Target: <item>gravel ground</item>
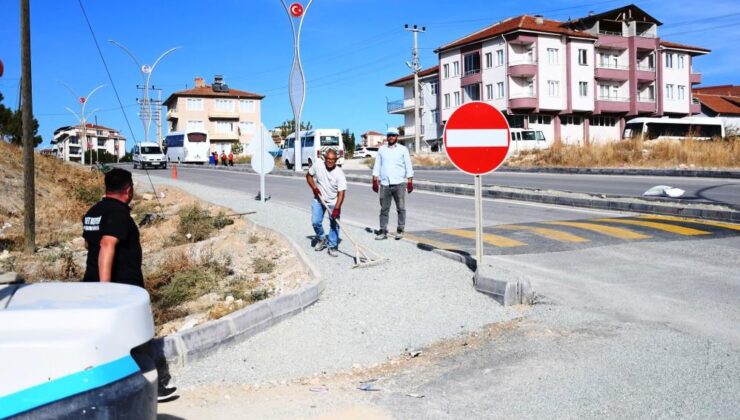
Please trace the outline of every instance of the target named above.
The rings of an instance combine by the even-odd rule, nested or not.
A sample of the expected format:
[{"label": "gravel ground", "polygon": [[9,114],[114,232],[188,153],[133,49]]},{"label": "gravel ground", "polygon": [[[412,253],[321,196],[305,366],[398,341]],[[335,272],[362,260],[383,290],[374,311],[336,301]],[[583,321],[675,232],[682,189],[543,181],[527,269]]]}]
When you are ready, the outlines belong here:
[{"label": "gravel ground", "polygon": [[[306,207],[299,209],[271,202],[263,204],[254,200],[252,194],[241,191],[208,188],[179,181],[156,179],[157,183],[174,185],[202,199],[240,212],[258,211],[249,217],[261,225],[279,231],[301,246],[320,272],[326,286],[319,302],[301,313],[242,343],[226,348],[175,373],[176,385],[186,388],[215,382],[255,384],[274,382],[339,372],[383,362],[389,357],[490,324],[521,316],[521,311],[501,307],[490,298],[475,291],[472,286],[472,273],[461,264],[420,249],[405,241],[374,242],[373,235],[358,227],[347,227],[355,240],[389,258],[384,265],[352,270],[353,246],[345,239],[338,248],[344,253],[338,258],[329,257],[325,252],[317,253],[310,248],[310,239],[313,234],[309,215],[310,192],[306,187]],[[137,176],[137,188],[146,189],[148,184],[142,176]]]}]

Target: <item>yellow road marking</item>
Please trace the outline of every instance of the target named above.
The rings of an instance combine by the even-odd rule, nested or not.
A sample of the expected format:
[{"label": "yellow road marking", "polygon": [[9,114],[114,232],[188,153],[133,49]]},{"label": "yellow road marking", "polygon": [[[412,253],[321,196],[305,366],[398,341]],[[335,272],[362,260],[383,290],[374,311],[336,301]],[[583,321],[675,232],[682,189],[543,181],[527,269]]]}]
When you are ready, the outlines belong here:
[{"label": "yellow road marking", "polygon": [[740,231],[740,225],[736,224],[720,222],[716,221],[705,220],[686,218],[671,216],[653,215],[643,215],[639,217],[641,218],[659,220],[682,222],[687,222],[697,224],[701,224],[711,226]]},{"label": "yellow road marking", "polygon": [[594,221],[604,222],[608,222],[624,224],[647,227],[668,232],[686,236],[706,235],[711,233],[709,232],[687,227],[655,222],[635,220],[630,220],[614,218],[601,218]]},{"label": "yellow road marking", "polygon": [[601,225],[592,223],[563,221],[555,221],[553,222],[542,222],[546,224],[555,225],[569,226],[591,231],[605,235],[627,240],[638,239],[643,239],[650,238],[650,236],[641,234],[627,229]]},{"label": "yellow road marking", "polygon": [[420,243],[429,245],[439,249],[448,250],[458,250],[461,248],[459,245],[455,245],[422,237],[417,236],[409,233],[404,233],[404,239]]},{"label": "yellow road marking", "polygon": [[[516,240],[501,236],[487,233],[483,233],[483,242],[500,247],[513,247],[526,246],[526,244]],[[472,239],[476,239],[476,232],[458,229],[444,229],[442,230],[438,230],[439,232],[455,236]]]},{"label": "yellow road marking", "polygon": [[498,228],[513,230],[521,230],[530,231],[541,236],[551,239],[563,242],[574,242],[576,243],[589,242],[589,240],[567,232],[560,231],[553,229],[531,226],[507,225],[499,225]]}]

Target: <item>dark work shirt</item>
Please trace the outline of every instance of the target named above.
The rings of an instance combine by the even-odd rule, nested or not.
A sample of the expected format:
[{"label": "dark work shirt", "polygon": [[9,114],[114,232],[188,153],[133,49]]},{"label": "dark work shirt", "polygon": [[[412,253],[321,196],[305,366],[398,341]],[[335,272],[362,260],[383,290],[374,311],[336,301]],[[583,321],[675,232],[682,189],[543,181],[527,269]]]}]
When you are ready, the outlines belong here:
[{"label": "dark work shirt", "polygon": [[116,199],[106,197],[91,207],[83,218],[83,238],[88,242],[88,251],[86,269],[83,281],[88,282],[96,282],[100,281],[98,266],[98,260],[100,249],[100,241],[103,236],[111,236],[118,239],[113,260],[111,275],[111,282],[129,284],[144,287],[142,269],[142,253],[138,228],[130,215],[130,209],[128,205]]}]

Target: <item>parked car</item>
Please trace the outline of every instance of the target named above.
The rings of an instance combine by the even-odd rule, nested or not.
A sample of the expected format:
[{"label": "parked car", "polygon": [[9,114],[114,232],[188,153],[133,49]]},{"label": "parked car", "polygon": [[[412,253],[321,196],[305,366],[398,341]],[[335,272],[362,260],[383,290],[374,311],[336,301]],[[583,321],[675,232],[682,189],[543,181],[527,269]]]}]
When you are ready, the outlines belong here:
[{"label": "parked car", "polygon": [[156,143],[143,142],[135,145],[133,149],[132,161],[134,169],[141,168],[145,169],[148,167],[153,167],[165,169],[167,168],[167,161],[163,152],[159,145]]},{"label": "parked car", "polygon": [[355,151],[354,158],[369,158],[374,157],[376,156],[378,151],[378,147],[364,147]]}]

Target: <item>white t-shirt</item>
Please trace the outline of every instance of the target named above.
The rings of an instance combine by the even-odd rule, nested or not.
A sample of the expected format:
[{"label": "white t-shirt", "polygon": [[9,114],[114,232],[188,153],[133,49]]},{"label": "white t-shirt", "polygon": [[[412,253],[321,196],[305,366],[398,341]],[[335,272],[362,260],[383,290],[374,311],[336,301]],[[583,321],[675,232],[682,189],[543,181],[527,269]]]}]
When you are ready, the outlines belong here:
[{"label": "white t-shirt", "polygon": [[333,205],[336,203],[337,197],[339,191],[345,191],[347,188],[347,184],[344,172],[341,168],[337,166],[331,171],[327,170],[323,161],[318,161],[311,166],[308,171],[309,174],[314,177],[314,180],[321,193],[323,200],[329,205]]}]

